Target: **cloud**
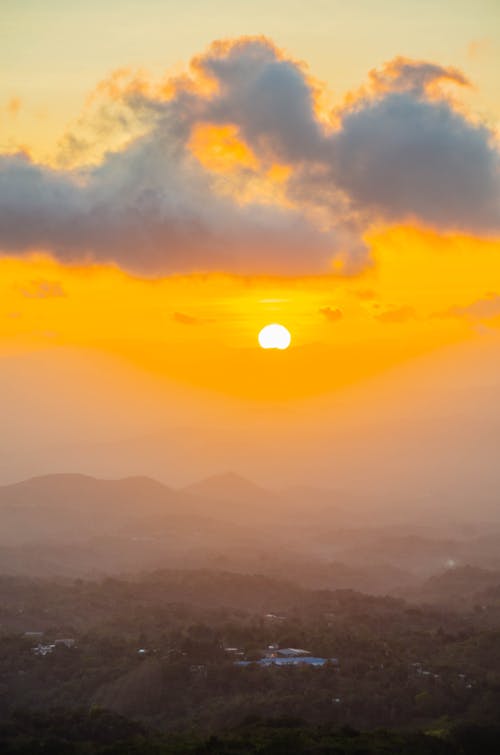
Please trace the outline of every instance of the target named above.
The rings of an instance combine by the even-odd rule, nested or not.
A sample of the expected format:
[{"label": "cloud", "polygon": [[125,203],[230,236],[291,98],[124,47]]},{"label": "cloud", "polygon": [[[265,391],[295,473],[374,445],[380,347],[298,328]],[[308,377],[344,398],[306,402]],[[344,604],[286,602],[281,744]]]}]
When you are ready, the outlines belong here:
[{"label": "cloud", "polygon": [[489,319],[494,318],[500,315],[500,294],[490,293],[484,297],[464,306],[455,306],[441,312],[436,313],[435,317],[445,318],[450,317],[467,318],[477,320]]},{"label": "cloud", "polygon": [[245,272],[278,272],[288,269],[292,272],[304,272],[310,265],[306,251],[326,266],[332,253],[333,236],[317,228],[299,211],[265,204],[241,206],[211,190],[209,178],[189,156],[181,153],[167,141],[149,138],[141,140],[128,150],[109,156],[103,164],[85,174],[77,176],[35,165],[24,156],[0,157],[0,243],[7,252],[22,252],[32,249],[46,249],[64,261],[88,259],[118,263],[127,269],[144,273],[171,272],[189,270],[218,269]]},{"label": "cloud", "polygon": [[336,322],[343,318],[343,314],[340,309],[327,306],[319,309],[319,313],[329,322]]},{"label": "cloud", "polygon": [[6,108],[7,113],[14,118],[18,115],[22,107],[22,103],[19,97],[11,97],[7,103]]},{"label": "cloud", "polygon": [[244,40],[235,43],[214,45],[207,55],[198,60],[198,64],[207,76],[213,76],[217,83],[217,91],[208,104],[205,117],[222,123],[231,122],[238,125],[245,140],[260,154],[293,163],[309,160],[322,159],[325,148],[325,140],[323,130],[314,112],[314,93],[303,66],[292,60],[284,58],[277,48],[265,39]]},{"label": "cloud", "polygon": [[470,83],[461,71],[453,67],[446,67],[426,61],[416,61],[399,56],[384,65],[381,69],[373,69],[369,74],[369,90],[377,94],[383,94],[399,92],[411,93],[416,96],[431,95],[442,96],[441,85],[446,82],[461,86],[470,87]]},{"label": "cloud", "polygon": [[172,319],[176,322],[180,324],[187,325],[197,325],[202,323],[204,321],[199,318],[180,312],[173,312]]},{"label": "cloud", "polygon": [[387,310],[375,316],[379,322],[391,324],[403,323],[415,318],[415,311],[413,307],[409,306],[403,306],[393,309]]},{"label": "cloud", "polygon": [[377,294],[373,289],[359,289],[353,293],[355,296],[362,301],[369,301],[375,299]]},{"label": "cloud", "polygon": [[475,61],[484,57],[493,50],[492,38],[488,37],[483,37],[478,39],[473,40],[468,44],[466,52],[469,59]]},{"label": "cloud", "polygon": [[66,296],[66,293],[61,283],[57,281],[52,281],[40,279],[31,281],[26,285],[19,287],[20,294],[26,298],[33,299],[61,298]]},{"label": "cloud", "polygon": [[[31,161],[26,155],[0,155],[0,247],[5,253],[21,254],[31,250],[45,250],[64,261],[94,260],[115,263],[128,270],[151,275],[183,271],[225,270],[242,273],[296,273],[330,271],[334,262],[346,272],[357,272],[370,262],[363,236],[372,223],[413,221],[442,230],[458,230],[489,235],[500,231],[499,205],[500,189],[498,150],[491,131],[460,113],[442,87],[468,85],[460,71],[430,63],[397,58],[378,71],[371,72],[368,86],[333,114],[330,124],[316,115],[316,87],[304,65],[287,57],[265,38],[243,38],[235,41],[214,43],[205,54],[193,59],[190,72],[154,87],[138,75],[129,79],[123,70],[99,88],[99,96],[108,96],[113,107],[105,115],[136,135],[105,154],[99,164],[58,170]],[[192,138],[201,127],[214,126],[243,146],[239,152],[256,158],[233,164],[230,173],[214,171],[192,151]],[[82,149],[85,154],[89,145],[68,134],[64,141],[68,166]],[[285,166],[280,183],[272,183],[277,166]]]},{"label": "cloud", "polygon": [[499,202],[500,198],[499,155],[491,135],[485,127],[468,121],[445,101],[433,102],[412,93],[397,92],[357,104],[343,114],[341,129],[335,139],[333,170],[337,183],[349,196],[355,207],[385,221],[402,222],[415,220],[438,229],[488,234],[500,231]]}]

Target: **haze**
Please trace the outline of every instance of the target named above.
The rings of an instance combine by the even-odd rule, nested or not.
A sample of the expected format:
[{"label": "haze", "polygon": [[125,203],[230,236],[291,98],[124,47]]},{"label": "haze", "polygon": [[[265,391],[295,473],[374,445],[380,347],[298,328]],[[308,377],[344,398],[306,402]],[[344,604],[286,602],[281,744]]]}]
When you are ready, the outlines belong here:
[{"label": "haze", "polygon": [[500,505],[500,163],[498,86],[500,5],[496,2],[309,1],[202,2],[7,0],[0,11],[5,40],[0,51],[0,537],[0,748],[1,752],[133,753],[399,753],[463,755],[500,751]]}]

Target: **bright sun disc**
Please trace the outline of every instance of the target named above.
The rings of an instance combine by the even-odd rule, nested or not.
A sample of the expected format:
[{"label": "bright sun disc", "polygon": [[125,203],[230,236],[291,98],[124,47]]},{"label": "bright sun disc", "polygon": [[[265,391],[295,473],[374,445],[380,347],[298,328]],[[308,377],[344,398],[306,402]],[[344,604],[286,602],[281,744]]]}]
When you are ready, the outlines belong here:
[{"label": "bright sun disc", "polygon": [[266,326],[259,332],[258,339],[260,346],[264,349],[275,349],[284,350],[288,348],[291,342],[291,335],[287,328],[282,325],[274,323]]}]

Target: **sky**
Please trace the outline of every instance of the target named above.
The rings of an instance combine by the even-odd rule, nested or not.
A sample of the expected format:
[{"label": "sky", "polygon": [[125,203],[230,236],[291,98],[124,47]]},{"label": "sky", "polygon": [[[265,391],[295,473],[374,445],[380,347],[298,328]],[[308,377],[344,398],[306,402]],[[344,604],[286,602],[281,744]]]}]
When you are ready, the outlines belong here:
[{"label": "sky", "polygon": [[[89,2],[5,0],[0,11],[4,40],[0,50],[0,352],[3,367],[4,459],[0,480],[7,481],[62,466],[107,474],[127,472],[119,463],[100,464],[94,448],[148,437],[138,466],[156,476],[188,482],[200,474],[232,467],[266,481],[335,483],[326,440],[333,424],[345,429],[333,442],[343,450],[344,485],[356,475],[356,450],[363,448],[364,465],[387,469],[374,451],[376,422],[416,422],[422,415],[419,385],[429,385],[428,431],[437,414],[455,417],[459,434],[467,432],[478,384],[495,385],[500,331],[500,107],[496,74],[500,66],[500,5],[493,0],[398,1],[212,2],[162,0]],[[160,457],[148,468],[145,448],[176,444],[175,435],[202,437],[207,461],[201,464],[198,445],[162,468]],[[257,337],[260,328],[275,321],[289,328],[293,342],[286,352],[259,350]],[[294,448],[294,433],[309,439],[309,451]],[[134,451],[124,455],[133,474]],[[274,457],[268,444],[281,448]]]}]

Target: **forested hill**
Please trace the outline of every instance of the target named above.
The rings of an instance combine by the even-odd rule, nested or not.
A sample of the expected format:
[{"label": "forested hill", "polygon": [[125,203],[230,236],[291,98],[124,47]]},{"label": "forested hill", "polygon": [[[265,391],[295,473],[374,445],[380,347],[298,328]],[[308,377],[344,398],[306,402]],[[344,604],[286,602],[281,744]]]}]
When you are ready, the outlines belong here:
[{"label": "forested hill", "polygon": [[[4,577],[0,579],[0,721],[16,730],[16,710],[32,717],[26,731],[35,731],[39,715],[45,735],[50,735],[55,710],[68,717],[98,709],[125,716],[128,722],[139,721],[150,738],[152,731],[179,733],[185,752],[187,732],[195,728],[200,737],[192,752],[258,752],[258,742],[279,741],[279,729],[300,729],[305,752],[329,752],[321,747],[341,742],[345,752],[395,751],[398,735],[392,733],[387,741],[368,734],[355,738],[337,731],[346,726],[367,730],[381,727],[439,733],[438,740],[414,740],[408,752],[420,753],[423,741],[436,752],[455,752],[451,737],[457,726],[473,723],[488,727],[497,721],[500,686],[500,631],[498,594],[478,610],[465,606],[461,612],[437,606],[412,605],[401,599],[365,595],[349,590],[307,590],[292,583],[255,575],[241,575],[228,572],[166,570],[125,579],[85,580],[38,580]],[[299,648],[326,661],[322,667],[295,666],[283,668],[235,665],[235,660],[258,661],[271,647]],[[248,734],[256,749],[237,749],[243,722],[274,720],[270,729],[259,725]],[[195,749],[216,736],[222,749]],[[176,751],[152,748],[153,753]]]}]

